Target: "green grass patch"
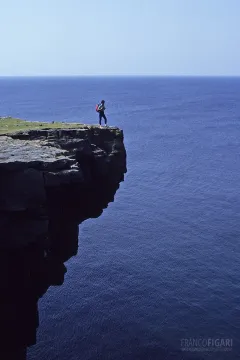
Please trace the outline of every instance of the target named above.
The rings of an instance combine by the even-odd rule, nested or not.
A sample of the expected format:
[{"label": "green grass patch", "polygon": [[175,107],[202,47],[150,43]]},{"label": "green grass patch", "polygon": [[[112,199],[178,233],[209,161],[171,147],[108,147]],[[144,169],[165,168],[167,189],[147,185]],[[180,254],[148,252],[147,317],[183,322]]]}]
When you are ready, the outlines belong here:
[{"label": "green grass patch", "polygon": [[7,134],[19,131],[29,130],[36,129],[53,129],[70,128],[68,129],[75,128],[89,128],[96,127],[93,125],[89,125],[78,123],[74,123],[56,122],[52,123],[42,122],[32,122],[19,119],[17,119],[10,117],[0,117],[0,134]]}]

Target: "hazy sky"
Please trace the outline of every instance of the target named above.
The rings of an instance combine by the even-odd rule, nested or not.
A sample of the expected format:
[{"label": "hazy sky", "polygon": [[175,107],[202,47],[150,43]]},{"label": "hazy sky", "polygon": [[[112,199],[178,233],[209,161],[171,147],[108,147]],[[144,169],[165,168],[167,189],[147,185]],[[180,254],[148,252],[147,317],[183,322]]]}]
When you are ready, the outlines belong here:
[{"label": "hazy sky", "polygon": [[1,27],[0,42],[1,49],[0,62],[0,75],[240,75],[240,0],[84,0],[0,0]]}]

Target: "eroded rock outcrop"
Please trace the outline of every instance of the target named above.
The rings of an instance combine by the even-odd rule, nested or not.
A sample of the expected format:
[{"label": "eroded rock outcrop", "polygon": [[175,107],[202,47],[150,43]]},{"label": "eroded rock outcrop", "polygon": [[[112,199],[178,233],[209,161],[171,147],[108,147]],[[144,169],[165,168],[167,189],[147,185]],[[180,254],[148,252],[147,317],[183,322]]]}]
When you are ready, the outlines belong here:
[{"label": "eroded rock outcrop", "polygon": [[0,293],[1,299],[0,316],[1,320],[0,329],[2,335],[1,342],[1,358],[8,359],[25,359],[26,347],[35,343],[38,324],[38,315],[37,304],[38,300],[47,290],[50,285],[58,285],[62,284],[66,270],[64,262],[77,253],[78,245],[78,224],[88,218],[100,216],[104,208],[112,201],[126,170],[126,154],[123,142],[123,132],[116,128],[87,127],[80,129],[35,130],[0,136],[0,276]]}]

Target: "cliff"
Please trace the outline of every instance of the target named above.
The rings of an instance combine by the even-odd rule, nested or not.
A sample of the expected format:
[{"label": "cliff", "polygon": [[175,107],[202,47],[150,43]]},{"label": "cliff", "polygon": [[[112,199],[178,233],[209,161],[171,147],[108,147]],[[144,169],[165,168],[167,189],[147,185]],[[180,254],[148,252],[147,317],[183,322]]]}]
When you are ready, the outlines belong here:
[{"label": "cliff", "polygon": [[8,359],[25,359],[26,353],[26,347],[36,343],[36,330],[38,326],[38,315],[37,304],[38,300],[47,290],[50,285],[58,285],[62,284],[66,270],[64,262],[77,253],[78,245],[78,225],[86,219],[100,216],[104,208],[112,201],[126,170],[126,153],[123,141],[123,132],[117,128],[106,128],[84,126],[80,128],[50,129],[38,129],[0,135],[0,250],[0,271],[1,275],[0,290],[1,299],[0,316],[1,320],[0,329],[2,335],[1,342],[1,358]]}]

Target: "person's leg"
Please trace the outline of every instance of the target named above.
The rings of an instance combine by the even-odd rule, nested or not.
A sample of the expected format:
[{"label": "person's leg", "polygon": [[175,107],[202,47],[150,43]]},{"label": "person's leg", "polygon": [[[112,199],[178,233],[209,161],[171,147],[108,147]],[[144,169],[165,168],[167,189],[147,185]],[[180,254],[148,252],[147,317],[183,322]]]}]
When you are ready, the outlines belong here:
[{"label": "person's leg", "polygon": [[101,126],[102,113],[100,111],[99,114],[99,125]]},{"label": "person's leg", "polygon": [[103,113],[103,117],[105,121],[105,125],[107,125],[107,119],[105,113]]}]

